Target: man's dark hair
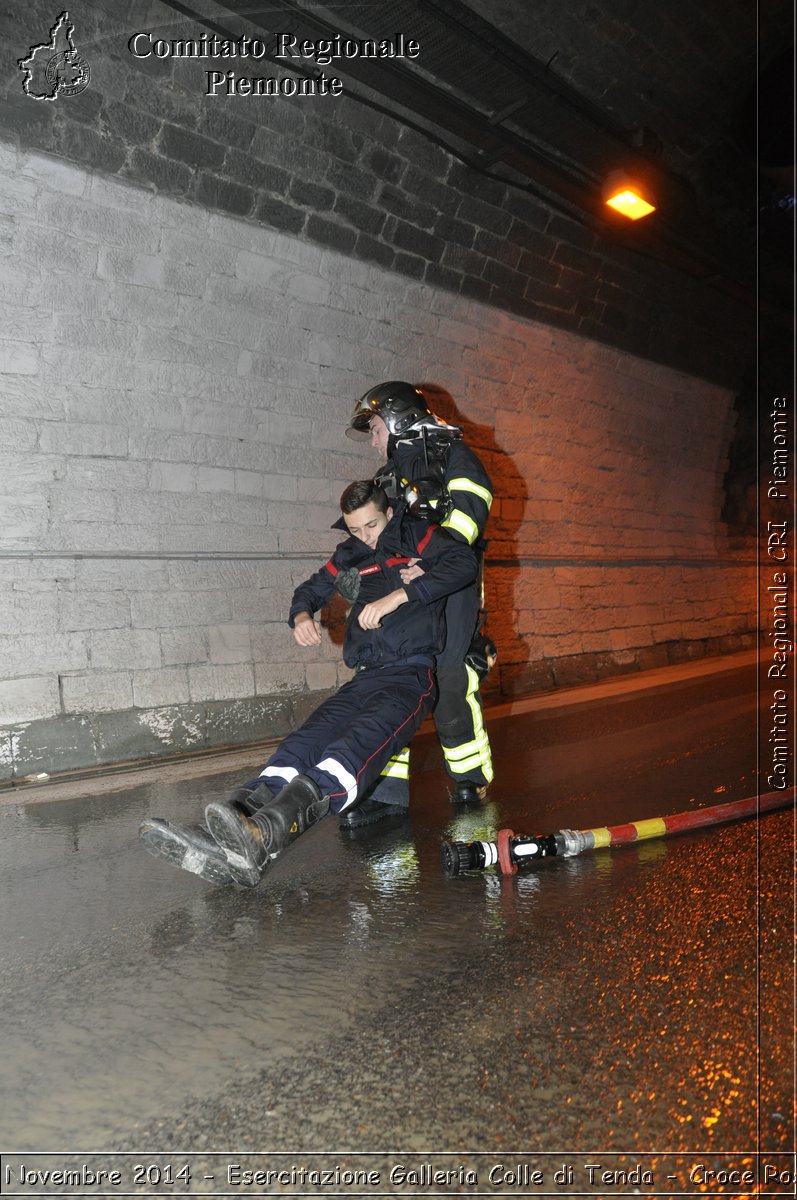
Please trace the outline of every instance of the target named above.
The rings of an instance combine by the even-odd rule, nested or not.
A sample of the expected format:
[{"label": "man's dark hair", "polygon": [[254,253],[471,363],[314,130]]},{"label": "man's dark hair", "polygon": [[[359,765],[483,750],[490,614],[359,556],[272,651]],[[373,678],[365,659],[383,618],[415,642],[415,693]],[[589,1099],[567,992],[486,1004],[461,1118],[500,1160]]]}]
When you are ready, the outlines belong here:
[{"label": "man's dark hair", "polygon": [[343,514],[349,514],[373,501],[380,512],[385,513],[388,507],[388,499],[385,491],[372,480],[362,480],[353,482],[346,487],[340,498],[340,507]]}]

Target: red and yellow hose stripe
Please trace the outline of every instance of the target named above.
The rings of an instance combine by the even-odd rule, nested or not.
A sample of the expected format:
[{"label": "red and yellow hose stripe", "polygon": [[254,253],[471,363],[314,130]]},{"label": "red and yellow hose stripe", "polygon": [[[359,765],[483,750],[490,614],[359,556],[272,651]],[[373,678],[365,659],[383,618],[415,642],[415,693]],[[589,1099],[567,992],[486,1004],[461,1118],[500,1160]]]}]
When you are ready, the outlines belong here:
[{"label": "red and yellow hose stripe", "polygon": [[582,835],[595,848],[612,847],[746,818],[794,803],[795,789],[790,788],[700,809],[613,826],[606,826],[582,831]]}]

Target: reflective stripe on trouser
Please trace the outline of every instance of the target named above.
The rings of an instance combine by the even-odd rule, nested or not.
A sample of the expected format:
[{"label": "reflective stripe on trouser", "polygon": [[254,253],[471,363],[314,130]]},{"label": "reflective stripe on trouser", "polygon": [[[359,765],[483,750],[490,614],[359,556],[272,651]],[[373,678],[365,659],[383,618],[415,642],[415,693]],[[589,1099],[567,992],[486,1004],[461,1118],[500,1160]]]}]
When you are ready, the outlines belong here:
[{"label": "reflective stripe on trouser", "polygon": [[408,746],[396,754],[393,755],[381,772],[381,776],[405,781],[409,779],[409,768],[410,748]]},{"label": "reflective stripe on trouser", "polygon": [[410,747],[408,746],[393,756],[383,769],[369,796],[370,799],[386,804],[408,807],[409,803],[409,773]]},{"label": "reflective stripe on trouser", "polygon": [[266,766],[261,773],[260,778],[272,782],[278,787],[285,786],[295,778],[299,772],[295,767]]},{"label": "reflective stripe on trouser", "polygon": [[489,740],[484,724],[477,673],[466,663],[457,668],[447,668],[438,672],[439,698],[434,714],[435,722],[448,773],[457,783],[466,780],[482,786],[488,784],[494,778]]},{"label": "reflective stripe on trouser", "polygon": [[[284,777],[292,769],[312,779],[330,801],[330,812],[338,813],[349,808],[379,781],[393,782],[391,776],[381,774],[401,754],[431,708],[435,695],[434,675],[430,668],[416,665],[361,670],[314,711],[301,727],[286,737],[264,768],[264,775]],[[406,787],[406,780],[395,780]]]}]

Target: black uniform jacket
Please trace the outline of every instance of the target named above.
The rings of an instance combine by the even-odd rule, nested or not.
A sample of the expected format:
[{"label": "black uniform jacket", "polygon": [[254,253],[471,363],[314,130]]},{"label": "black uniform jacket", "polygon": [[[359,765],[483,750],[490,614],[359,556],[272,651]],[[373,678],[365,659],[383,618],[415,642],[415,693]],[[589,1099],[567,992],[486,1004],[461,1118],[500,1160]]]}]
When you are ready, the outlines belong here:
[{"label": "black uniform jacket", "polygon": [[450,507],[441,524],[454,538],[475,546],[482,541],[493,498],[493,486],[485,468],[477,456],[462,440],[452,439],[439,467],[428,470],[423,441],[416,427],[403,438],[392,441],[392,451],[387,467],[393,469],[398,483],[398,496],[402,494],[404,485],[430,475],[439,475],[444,492],[450,497]]},{"label": "black uniform jacket", "polygon": [[[394,505],[394,514],[381,534],[374,550],[358,538],[350,536],[337,547],[331,559],[295,591],[290,609],[289,624],[293,627],[297,615],[303,612],[312,615],[331,599],[339,573],[354,568],[359,572],[359,593],[347,618],[343,657],[348,667],[382,666],[420,657],[432,658],[441,650],[445,640],[444,597],[469,585],[475,579],[477,567],[475,555],[467,545],[453,539],[438,527],[410,516],[404,503]],[[363,630],[356,620],[363,607],[403,586],[410,600],[385,617],[377,630]],[[413,558],[420,558],[424,574],[412,583],[403,585],[398,571]]]}]

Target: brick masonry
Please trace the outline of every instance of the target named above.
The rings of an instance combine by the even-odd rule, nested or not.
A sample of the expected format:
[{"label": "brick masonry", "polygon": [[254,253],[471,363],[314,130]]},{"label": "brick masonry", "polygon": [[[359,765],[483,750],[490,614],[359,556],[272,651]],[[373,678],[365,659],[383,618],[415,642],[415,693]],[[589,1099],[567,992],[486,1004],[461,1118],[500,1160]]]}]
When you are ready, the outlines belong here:
[{"label": "brick masonry", "polygon": [[[155,38],[196,38],[204,29],[163,4],[100,0],[72,14],[75,44],[91,63],[91,86],[78,95],[40,104],[23,95],[21,72],[9,71],[0,108],[0,135],[26,149],[38,150],[214,212],[230,215],[463,297],[591,338],[713,380],[734,384],[755,355],[755,311],[751,305],[637,253],[607,226],[596,232],[522,188],[472,168],[416,130],[353,98],[366,90],[350,86],[341,97],[273,98],[207,95],[206,72],[230,67],[230,61],[135,57],[127,47],[132,34],[145,29]],[[24,57],[31,44],[46,38],[55,15],[42,0],[28,6],[7,6],[0,18],[2,43]],[[124,238],[113,242],[102,269],[112,272],[123,253],[138,253],[138,283],[153,269],[146,230],[134,222]],[[268,61],[246,60],[237,73],[285,74]],[[191,263],[177,259],[164,266],[173,281],[179,271],[190,296]],[[16,366],[21,374],[31,366],[23,359]]]},{"label": "brick masonry", "polygon": [[284,620],[291,588],[329,554],[338,495],[348,481],[372,471],[370,452],[342,435],[353,400],[379,378],[406,377],[429,385],[438,412],[463,424],[496,482],[487,579],[490,625],[502,658],[490,688],[506,695],[748,645],[756,621],[755,564],[729,544],[718,514],[734,411],[729,389],[301,238],[201,208],[65,162],[1,144],[1,216],[8,228],[7,254],[1,258],[0,453],[0,779],[278,735],[347,674],[339,663],[340,614],[333,614],[321,653],[310,656],[296,648]]}]

